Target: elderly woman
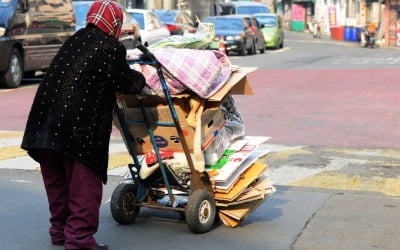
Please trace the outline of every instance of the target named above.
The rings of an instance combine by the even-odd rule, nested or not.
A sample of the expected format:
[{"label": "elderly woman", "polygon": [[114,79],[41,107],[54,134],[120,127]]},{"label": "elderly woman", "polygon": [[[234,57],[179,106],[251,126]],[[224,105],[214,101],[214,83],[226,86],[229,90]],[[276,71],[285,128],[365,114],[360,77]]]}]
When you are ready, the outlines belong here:
[{"label": "elderly woman", "polygon": [[97,244],[93,236],[97,232],[99,223],[99,212],[102,196],[102,184],[107,182],[108,151],[110,135],[112,128],[112,113],[117,93],[139,93],[144,86],[145,80],[141,73],[131,70],[126,61],[126,48],[118,41],[124,14],[117,3],[107,0],[96,0],[87,14],[87,26],[80,30],[65,42],[51,64],[37,91],[28,119],[22,145],[32,158],[39,162],[49,204],[50,216],[50,231],[51,240],[54,245],[64,245],[66,249],[108,249],[107,246]]}]

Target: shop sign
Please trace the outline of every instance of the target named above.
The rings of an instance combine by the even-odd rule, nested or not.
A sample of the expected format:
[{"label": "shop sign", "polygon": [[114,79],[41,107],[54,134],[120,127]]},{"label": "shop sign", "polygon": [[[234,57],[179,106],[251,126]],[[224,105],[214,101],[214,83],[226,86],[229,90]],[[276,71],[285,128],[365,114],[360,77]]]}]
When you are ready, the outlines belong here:
[{"label": "shop sign", "polygon": [[295,21],[304,21],[305,19],[305,8],[301,5],[296,4],[292,4],[292,20]]},{"label": "shop sign", "polygon": [[397,44],[395,45],[400,46],[400,19],[398,19],[397,22],[397,43],[396,41]]},{"label": "shop sign", "polygon": [[396,45],[397,35],[397,11],[392,9],[389,14],[389,46],[394,46]]},{"label": "shop sign", "polygon": [[331,27],[333,27],[337,25],[336,16],[336,6],[329,6],[328,10],[329,14],[329,23]]}]

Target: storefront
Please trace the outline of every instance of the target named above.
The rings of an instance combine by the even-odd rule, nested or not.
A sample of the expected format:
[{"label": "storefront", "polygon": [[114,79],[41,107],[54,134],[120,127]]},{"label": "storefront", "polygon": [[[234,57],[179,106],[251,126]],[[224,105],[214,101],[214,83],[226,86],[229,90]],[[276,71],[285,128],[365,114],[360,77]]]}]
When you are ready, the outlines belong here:
[{"label": "storefront", "polygon": [[292,3],[292,22],[291,29],[297,31],[309,30],[308,29],[308,25],[311,21],[311,19],[314,14],[314,4],[312,1],[308,0],[293,0]]},{"label": "storefront", "polygon": [[385,45],[388,46],[400,46],[400,0],[387,0],[386,3],[386,10],[385,17],[386,15],[385,22],[386,26],[385,33],[385,37],[388,37],[388,39],[385,39]]}]

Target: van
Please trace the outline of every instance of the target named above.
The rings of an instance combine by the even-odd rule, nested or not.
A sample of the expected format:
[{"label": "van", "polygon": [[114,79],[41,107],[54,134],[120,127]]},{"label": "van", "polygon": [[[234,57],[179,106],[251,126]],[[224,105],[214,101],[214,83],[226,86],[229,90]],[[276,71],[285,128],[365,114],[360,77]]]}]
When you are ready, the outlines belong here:
[{"label": "van", "polygon": [[257,2],[240,1],[236,1],[234,2],[224,3],[220,4],[221,8],[221,12],[220,15],[241,14],[249,14],[251,15],[257,13],[269,13],[270,11],[268,7],[264,4]]},{"label": "van", "polygon": [[75,31],[75,16],[72,3],[72,0],[48,0],[44,1],[32,0],[0,0],[0,87],[9,88],[15,88],[20,85],[23,75],[31,74],[38,70],[46,70],[49,66],[51,61],[62,45]]}]

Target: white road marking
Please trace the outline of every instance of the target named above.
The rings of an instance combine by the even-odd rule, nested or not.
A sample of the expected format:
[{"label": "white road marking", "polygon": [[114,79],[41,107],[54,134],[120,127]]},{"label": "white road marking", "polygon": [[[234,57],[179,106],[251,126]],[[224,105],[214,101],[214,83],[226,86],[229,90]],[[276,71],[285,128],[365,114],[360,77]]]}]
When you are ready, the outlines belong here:
[{"label": "white road marking", "polygon": [[291,49],[291,47],[284,47],[281,49],[279,49],[269,52],[270,54],[281,53],[287,51]]},{"label": "white road marking", "polygon": [[28,156],[23,156],[21,157],[11,158],[3,160],[0,161],[0,169],[10,169],[29,170],[35,170],[39,169],[39,164],[30,157]]},{"label": "white road marking", "polygon": [[20,180],[9,180],[12,182],[26,183],[34,183],[32,181]]}]

